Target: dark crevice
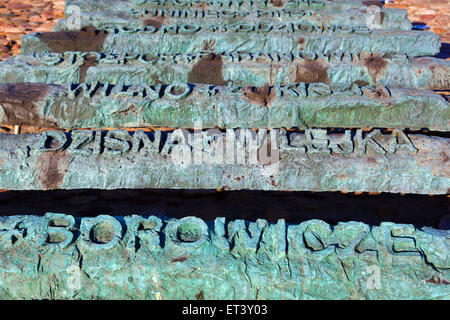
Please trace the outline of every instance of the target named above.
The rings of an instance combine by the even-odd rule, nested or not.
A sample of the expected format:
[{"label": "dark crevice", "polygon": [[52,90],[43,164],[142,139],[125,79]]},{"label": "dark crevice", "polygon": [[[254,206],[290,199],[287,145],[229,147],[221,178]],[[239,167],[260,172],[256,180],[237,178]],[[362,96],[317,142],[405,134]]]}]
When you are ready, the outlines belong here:
[{"label": "dark crevice", "polygon": [[97,190],[85,189],[79,190],[34,191],[10,191],[0,192],[0,214],[4,216],[28,214],[43,215],[47,212],[56,212],[69,214],[78,217],[93,217],[103,214],[118,216],[135,214],[146,216],[152,215],[179,218],[187,216],[196,216],[208,222],[218,217],[224,217],[228,220],[243,219],[250,221],[265,219],[274,223],[280,219],[285,219],[287,223],[298,223],[312,219],[320,219],[334,226],[340,222],[357,221],[376,226],[383,222],[390,222],[411,224],[418,228],[426,226],[441,229],[450,229],[450,197],[446,195],[383,194],[324,192],[244,191],[188,190],[156,190],[152,189],[130,190]]}]

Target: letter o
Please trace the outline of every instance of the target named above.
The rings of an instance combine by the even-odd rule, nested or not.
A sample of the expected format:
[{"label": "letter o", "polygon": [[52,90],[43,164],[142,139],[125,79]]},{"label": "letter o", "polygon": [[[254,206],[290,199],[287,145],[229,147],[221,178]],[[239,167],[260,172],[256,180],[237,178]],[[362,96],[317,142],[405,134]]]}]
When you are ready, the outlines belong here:
[{"label": "letter o", "polygon": [[138,30],[139,29],[135,26],[119,26],[119,32],[122,33],[136,33]]},{"label": "letter o", "polygon": [[225,9],[221,11],[220,10],[220,15],[225,18],[236,18],[236,12],[235,10],[231,10]]},{"label": "letter o", "polygon": [[247,33],[253,31],[254,29],[254,25],[245,23],[238,25],[236,29],[237,32],[243,32]]},{"label": "letter o", "polygon": [[[68,140],[67,137],[64,132],[58,131],[46,131],[42,133],[42,140],[40,141],[39,150],[42,151],[56,151],[64,149],[67,145]],[[49,140],[53,142],[53,141],[56,142],[56,145],[50,145],[48,144]]]},{"label": "letter o", "polygon": [[196,217],[185,217],[178,220],[173,220],[169,221],[166,227],[165,231],[167,237],[171,242],[183,247],[196,247],[204,243],[207,239],[209,235],[208,227],[205,222],[201,219]]},{"label": "letter o", "polygon": [[[172,84],[167,86],[164,92],[166,96],[170,97],[168,98],[181,99],[186,97],[190,94],[191,90],[191,87],[186,83],[182,83],[180,84]],[[178,93],[179,90],[182,93]]]},{"label": "letter o", "polygon": [[112,217],[107,215],[101,215],[94,218],[84,218],[82,221],[80,230],[81,234],[81,243],[91,250],[106,250],[111,249],[116,246],[122,237],[122,226],[119,221]]},{"label": "letter o", "polygon": [[201,27],[197,25],[185,24],[184,24],[180,26],[179,31],[180,34],[192,34],[200,31],[201,29]]},{"label": "letter o", "polygon": [[42,64],[48,66],[53,66],[58,64],[63,61],[62,55],[59,53],[46,53],[42,55],[38,58],[41,58]]},{"label": "letter o", "polygon": [[149,25],[150,26],[145,26],[143,29],[144,32],[151,33],[155,33],[158,29],[157,27]]},{"label": "letter o", "polygon": [[147,57],[147,54],[141,54],[140,56],[139,54],[138,60],[140,63],[150,65],[154,65],[156,63],[156,59],[153,57]]}]

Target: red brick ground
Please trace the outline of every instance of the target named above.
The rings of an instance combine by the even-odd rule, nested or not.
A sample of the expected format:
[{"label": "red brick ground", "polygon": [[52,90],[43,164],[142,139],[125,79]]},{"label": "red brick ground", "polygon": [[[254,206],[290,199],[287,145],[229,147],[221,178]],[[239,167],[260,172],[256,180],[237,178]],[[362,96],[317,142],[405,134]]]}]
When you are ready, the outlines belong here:
[{"label": "red brick ground", "polygon": [[56,0],[52,1],[46,0],[0,0],[0,60],[4,60],[13,55],[20,53],[20,39],[23,34],[35,32],[47,31],[51,31],[56,20],[64,17],[64,0]]},{"label": "red brick ground", "polygon": [[440,35],[442,42],[450,44],[450,4],[449,0],[395,0],[395,3],[387,3],[385,7],[407,9],[409,18],[413,22],[419,22],[427,24],[431,29],[434,32]]}]

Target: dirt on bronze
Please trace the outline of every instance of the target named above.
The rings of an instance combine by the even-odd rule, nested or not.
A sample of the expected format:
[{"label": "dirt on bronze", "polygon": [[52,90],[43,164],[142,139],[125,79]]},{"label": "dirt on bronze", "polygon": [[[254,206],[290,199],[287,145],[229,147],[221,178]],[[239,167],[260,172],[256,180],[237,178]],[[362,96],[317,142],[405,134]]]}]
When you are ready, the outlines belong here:
[{"label": "dirt on bronze", "polygon": [[270,107],[270,106],[276,99],[276,90],[274,87],[270,87],[267,83],[265,86],[261,87],[248,87],[244,92],[244,99],[253,104],[259,105],[265,107]]},{"label": "dirt on bronze", "polygon": [[368,0],[366,1],[362,1],[362,4],[368,7],[371,6],[376,6],[380,8],[383,8],[384,4],[384,3],[378,0]]},{"label": "dirt on bronze", "polygon": [[98,30],[93,27],[86,27],[78,31],[50,32],[52,33],[40,33],[36,35],[41,41],[45,43],[52,52],[61,53],[68,51],[95,52],[102,52],[103,44],[107,35],[107,32],[103,30]]},{"label": "dirt on bronze", "polygon": [[165,17],[153,17],[155,18],[151,18],[143,19],[142,22],[142,26],[152,26],[159,29],[163,25],[165,21]]},{"label": "dirt on bronze", "polygon": [[324,62],[316,60],[312,61],[308,60],[300,64],[300,63],[296,65],[296,75],[295,82],[298,83],[309,83],[307,84],[314,83],[331,83],[328,74],[328,70],[329,66]]},{"label": "dirt on bronze", "polygon": [[377,81],[379,77],[384,77],[386,73],[388,66],[389,62],[378,54],[372,53],[374,54],[371,54],[367,57],[362,59],[363,64],[367,69],[371,77],[374,84],[377,84]]},{"label": "dirt on bronze", "polygon": [[39,108],[36,104],[39,100],[44,99],[48,93],[52,85],[36,83],[17,83],[15,84],[0,84],[0,116],[3,111],[3,116],[0,120],[0,123],[6,125],[27,125],[32,124],[45,127],[56,128],[60,125],[57,122],[46,119],[39,113]]},{"label": "dirt on bronze", "polygon": [[191,83],[210,84],[220,86],[226,84],[222,73],[223,65],[222,56],[212,53],[207,56],[201,59],[192,69],[188,75],[187,82]]},{"label": "dirt on bronze", "polygon": [[38,158],[36,168],[36,172],[38,172],[38,179],[42,186],[44,190],[59,189],[63,181],[65,175],[68,171],[69,165],[71,161],[72,157],[67,151],[57,151],[53,152],[42,153]]},{"label": "dirt on bronze", "polygon": [[88,55],[84,57],[83,63],[80,67],[79,72],[79,82],[81,83],[85,82],[87,73],[87,69],[88,71],[89,67],[96,66],[98,63],[97,59],[95,55]]}]

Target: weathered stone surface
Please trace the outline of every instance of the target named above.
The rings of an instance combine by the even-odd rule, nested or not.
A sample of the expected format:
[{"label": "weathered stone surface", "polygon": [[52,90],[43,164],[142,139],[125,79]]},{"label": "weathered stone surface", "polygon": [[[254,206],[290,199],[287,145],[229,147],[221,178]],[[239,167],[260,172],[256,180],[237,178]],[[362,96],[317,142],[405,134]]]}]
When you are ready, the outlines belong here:
[{"label": "weathered stone surface", "polygon": [[252,87],[196,85],[182,83],[178,84],[149,86],[130,86],[93,83],[89,84],[71,84],[67,86],[24,83],[16,84],[0,84],[0,124],[21,125],[36,125],[63,129],[147,127],[152,126],[195,128],[199,125],[205,128],[237,128],[241,127],[258,128],[298,128],[302,129],[314,127],[331,128],[357,128],[366,127],[428,129],[448,132],[450,115],[449,103],[441,96],[431,91],[379,87],[359,87],[355,83],[352,87],[342,88],[331,87],[326,84],[295,84],[288,86]]},{"label": "weathered stone surface", "polygon": [[244,54],[234,53],[216,53],[202,52],[195,54],[162,55],[155,57],[148,55],[124,55],[74,52],[58,53],[46,53],[30,55],[19,55],[0,64],[0,83],[32,82],[58,84],[89,82],[98,82],[122,83],[129,85],[156,85],[160,83],[171,83],[175,81],[221,85],[227,84],[231,81],[232,85],[261,87],[265,85],[273,86],[278,84],[285,85],[302,82],[309,83],[327,83],[333,85],[350,86],[354,83],[372,85],[381,85],[402,88],[429,88],[435,90],[445,90],[450,88],[450,61],[428,57],[420,58],[409,58],[405,55],[355,54],[336,52],[324,54],[304,51],[295,55],[251,53]]},{"label": "weathered stone surface", "polygon": [[[368,26],[372,29],[403,30],[412,30],[412,25],[408,19],[406,10],[392,9],[382,9],[378,12],[372,12],[365,9],[359,9],[340,11],[304,10],[300,9],[252,10],[232,10],[228,9],[204,10],[200,8],[176,9],[155,8],[128,11],[115,11],[111,12],[97,11],[77,12],[77,28],[88,27],[94,27],[101,29],[113,25],[117,26],[136,27],[151,25],[156,26],[177,24],[181,21],[188,24],[202,25],[256,21],[270,23],[279,18],[284,22],[301,22],[321,26],[327,25]],[[67,18],[58,20],[53,31],[66,31],[74,29],[75,16],[71,15]]]},{"label": "weathered stone surface", "polygon": [[366,133],[361,130],[327,134],[327,130],[308,130],[304,133],[273,130],[268,135],[266,130],[227,130],[226,132],[215,130],[189,132],[179,129],[170,133],[157,131],[150,135],[138,130],[132,135],[126,131],[116,130],[105,132],[86,130],[73,131],[70,137],[61,132],[53,131],[41,134],[0,135],[0,189],[24,190],[72,189],[170,188],[175,189],[281,190],[294,191],[353,191],[435,194],[448,194],[450,187],[450,175],[448,163],[450,146],[448,138],[405,133],[399,130],[384,134],[377,129]]},{"label": "weathered stone surface", "polygon": [[355,53],[362,51],[381,53],[406,53],[412,56],[434,55],[439,52],[440,44],[439,36],[433,33],[424,31],[404,31],[370,30],[366,27],[342,27],[338,30],[333,32],[324,30],[320,28],[313,30],[307,26],[307,32],[297,29],[305,24],[274,22],[273,26],[269,28],[267,24],[248,22],[238,24],[199,26],[181,23],[177,25],[156,27],[148,26],[140,28],[113,26],[104,30],[97,30],[90,28],[85,28],[79,31],[75,31],[44,33],[35,33],[23,36],[22,41],[22,53],[29,54],[43,52],[88,51],[99,51],[107,53],[126,53],[145,54],[150,52],[154,54],[163,53],[175,54],[180,53],[195,53],[205,49],[218,52],[266,52],[295,53],[301,50],[306,50],[322,52],[343,50]]},{"label": "weathered stone surface", "polygon": [[64,214],[48,213],[43,217],[26,215],[20,216],[0,217],[0,299],[278,299],[449,299],[450,257],[450,232],[426,227],[417,230],[413,225],[383,223],[379,226],[371,226],[358,222],[346,222],[332,226],[320,220],[310,220],[297,225],[287,224],[283,219],[274,224],[260,219],[255,222],[220,218],[207,222],[195,217],[186,217],[178,220],[154,216],[124,216],[116,217],[101,215],[94,218],[76,218]]}]

